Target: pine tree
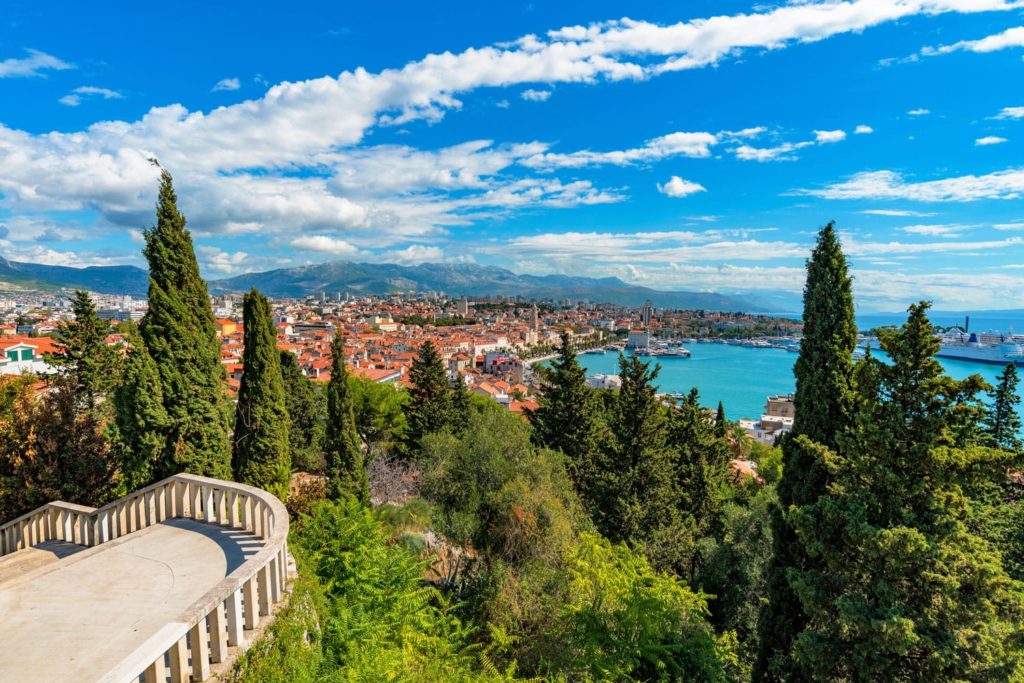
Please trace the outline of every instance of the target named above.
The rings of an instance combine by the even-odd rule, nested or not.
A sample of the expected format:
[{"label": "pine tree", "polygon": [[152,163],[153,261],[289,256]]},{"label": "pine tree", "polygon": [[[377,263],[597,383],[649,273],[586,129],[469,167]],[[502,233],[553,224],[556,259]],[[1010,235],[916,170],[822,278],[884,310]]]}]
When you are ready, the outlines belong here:
[{"label": "pine tree", "polygon": [[159,371],[144,344],[137,328],[132,324],[126,332],[127,348],[122,375],[114,393],[115,418],[112,439],[119,457],[124,477],[124,493],[135,491],[155,481],[157,471],[165,454],[170,423],[164,404]]},{"label": "pine tree", "polygon": [[569,472],[585,502],[590,505],[594,496],[595,477],[599,450],[599,406],[593,390],[586,385],[586,373],[577,360],[567,332],[562,332],[558,358],[553,361],[543,380],[538,409],[529,415],[533,428],[533,438],[538,445],[560,451],[567,456]]},{"label": "pine tree", "polygon": [[762,613],[759,628],[758,657],[752,674],[755,681],[798,681],[806,678],[790,657],[793,642],[807,622],[786,576],[792,569],[804,567],[808,561],[807,554],[784,516],[790,507],[813,503],[825,491],[828,481],[824,463],[820,462],[817,452],[794,438],[804,434],[809,441],[831,448],[850,421],[853,384],[852,354],[856,344],[856,328],[850,275],[833,223],[828,223],[819,233],[816,245],[806,266],[807,276],[804,290],[803,333],[800,352],[794,367],[796,386],[794,402],[796,412],[791,438],[783,442],[783,474],[778,486],[779,506],[773,510],[773,557],[768,580],[768,601]]},{"label": "pine tree", "polygon": [[286,410],[289,416],[289,437],[293,468],[305,471],[319,471],[323,470],[322,453],[322,445],[326,420],[326,401],[324,393],[304,374],[295,355],[287,350],[280,350],[280,364],[284,389]]},{"label": "pine tree", "polygon": [[405,450],[407,456],[413,456],[419,452],[421,440],[424,436],[454,427],[453,393],[441,358],[432,342],[428,340],[421,346],[409,372],[411,384],[409,401],[404,406],[408,427],[405,438]]},{"label": "pine tree", "polygon": [[243,298],[243,328],[244,332],[243,371],[238,397],[234,432],[233,469],[236,480],[267,490],[284,499],[287,495],[291,466],[289,434],[289,418],[286,407],[276,335],[268,300],[254,288]]},{"label": "pine tree", "polygon": [[798,436],[797,441],[825,465],[832,485],[818,500],[792,509],[788,517],[813,561],[791,570],[791,583],[806,616],[805,628],[795,637],[794,656],[815,680],[868,680],[921,681],[1017,680],[1021,675],[1024,602],[1020,588],[1005,575],[998,551],[967,528],[973,505],[963,492],[971,488],[974,471],[1000,461],[1006,453],[977,446],[961,449],[951,448],[945,427],[955,406],[956,383],[945,377],[934,355],[939,348],[926,315],[927,303],[911,306],[908,321],[900,330],[880,335],[881,345],[893,362],[858,365],[854,409],[856,420],[833,449]]},{"label": "pine tree", "polygon": [[1021,450],[1022,446],[1019,436],[1021,429],[1021,420],[1018,407],[1021,399],[1017,392],[1019,379],[1015,364],[1009,363],[997,379],[997,385],[988,392],[990,402],[984,422],[988,442],[993,446],[1017,452]]},{"label": "pine tree", "polygon": [[104,342],[109,333],[109,325],[99,318],[89,292],[78,290],[74,294],[71,304],[75,319],[59,324],[56,338],[62,348],[60,353],[48,355],[47,361],[52,365],[61,369],[71,382],[69,388],[73,391],[76,404],[80,410],[92,411],[112,388],[119,371],[119,357],[116,349]]},{"label": "pine tree", "polygon": [[143,340],[159,372],[164,405],[170,424],[167,447],[154,475],[159,479],[181,471],[224,479],[231,478],[231,447],[228,430],[230,412],[224,387],[225,372],[220,360],[220,351],[206,285],[200,276],[190,233],[186,228],[185,218],[178,210],[171,174],[162,169],[157,210],[157,225],[145,231],[145,254],[149,265],[150,277],[147,312],[140,326]]},{"label": "pine tree", "polygon": [[615,437],[609,444],[609,451],[601,458],[600,488],[594,504],[594,520],[599,530],[613,542],[630,542],[641,546],[657,569],[685,573],[692,564],[692,531],[680,513],[678,501],[680,494],[676,479],[676,455],[669,446],[667,411],[657,397],[655,382],[660,366],[652,367],[636,356],[619,359],[621,386],[612,407],[609,426]]},{"label": "pine tree", "polygon": [[343,337],[339,333],[331,343],[332,363],[331,378],[327,388],[327,421],[324,439],[324,446],[329,492],[333,498],[352,496],[364,503],[369,502],[369,487],[364,458],[355,424],[352,391],[345,361]]},{"label": "pine tree", "polygon": [[[723,437],[718,436],[721,424],[718,420],[712,421],[707,412],[700,404],[698,390],[694,387],[684,399],[678,409],[673,411],[669,431],[671,444],[678,453],[677,474],[681,496],[680,501],[681,512],[693,520],[693,528],[698,537],[711,537],[719,539],[722,531],[722,512],[724,504],[729,462],[731,454]],[[694,565],[687,576],[692,578],[698,568]],[[725,415],[720,402],[719,415]]]}]

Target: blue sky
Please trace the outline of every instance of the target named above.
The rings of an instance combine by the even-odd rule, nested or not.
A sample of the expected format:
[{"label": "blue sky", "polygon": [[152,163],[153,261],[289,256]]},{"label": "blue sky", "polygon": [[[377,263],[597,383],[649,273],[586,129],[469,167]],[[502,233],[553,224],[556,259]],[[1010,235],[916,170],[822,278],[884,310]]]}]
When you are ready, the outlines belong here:
[{"label": "blue sky", "polygon": [[1024,2],[1013,0],[864,0],[763,4],[718,2],[397,3],[346,8],[342,3],[135,3],[6,2],[0,10],[0,254],[10,259],[73,265],[141,263],[140,229],[151,223],[157,173],[146,160],[153,155],[172,171],[207,277],[338,259],[394,262],[473,261],[525,272],[611,276],[652,287],[795,297],[802,286],[804,258],[821,223],[836,219],[853,267],[861,310],[897,310],[924,296],[943,309],[1024,308]]}]

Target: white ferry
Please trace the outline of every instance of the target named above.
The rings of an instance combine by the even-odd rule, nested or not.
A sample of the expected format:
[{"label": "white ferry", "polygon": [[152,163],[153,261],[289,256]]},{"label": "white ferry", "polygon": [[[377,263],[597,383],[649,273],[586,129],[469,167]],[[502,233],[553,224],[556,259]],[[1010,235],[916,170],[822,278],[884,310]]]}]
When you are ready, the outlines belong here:
[{"label": "white ferry", "polygon": [[970,361],[1004,365],[1010,363],[1024,365],[1024,337],[994,332],[984,333],[968,333],[955,328],[940,336],[940,349],[936,356]]}]

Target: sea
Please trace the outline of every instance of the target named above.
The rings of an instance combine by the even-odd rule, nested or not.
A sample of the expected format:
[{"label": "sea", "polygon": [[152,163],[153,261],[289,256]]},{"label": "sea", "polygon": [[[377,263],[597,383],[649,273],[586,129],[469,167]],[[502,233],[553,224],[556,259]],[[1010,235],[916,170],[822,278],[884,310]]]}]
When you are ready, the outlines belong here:
[{"label": "sea", "polygon": [[[693,386],[699,390],[702,405],[713,407],[721,400],[729,419],[751,418],[758,419],[763,412],[767,396],[792,393],[795,389],[793,366],[798,354],[780,349],[765,349],[715,343],[696,343],[685,345],[692,354],[690,358],[662,357],[651,359],[661,366],[656,382],[660,391],[665,393],[688,392]],[[990,383],[995,383],[996,377],[1002,370],[1002,366],[947,359],[939,359],[948,374],[957,379],[962,379],[974,373],[979,374]],[[618,352],[609,351],[604,353],[579,354],[578,360],[589,376],[595,374],[618,374]]]}]

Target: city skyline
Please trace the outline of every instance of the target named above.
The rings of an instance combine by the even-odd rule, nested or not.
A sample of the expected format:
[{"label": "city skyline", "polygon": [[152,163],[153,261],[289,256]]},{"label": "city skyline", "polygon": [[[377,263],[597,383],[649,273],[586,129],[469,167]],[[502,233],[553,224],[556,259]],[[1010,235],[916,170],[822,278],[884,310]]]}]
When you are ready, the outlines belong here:
[{"label": "city skyline", "polygon": [[447,12],[404,6],[401,26],[388,19],[394,8],[341,10],[298,3],[285,15],[265,7],[238,18],[226,10],[196,6],[136,9],[130,14],[60,3],[8,6],[0,20],[0,254],[8,259],[67,265],[142,264],[140,228],[150,224],[157,183],[152,156],[173,172],[205,276],[212,278],[337,259],[378,262],[472,261],[525,273],[609,276],[656,289],[799,295],[805,260],[818,226],[835,218],[853,268],[857,301],[863,310],[896,310],[923,296],[945,310],[1024,308],[1024,169],[1017,164],[1024,105],[1009,85],[1022,67],[1022,3],[1005,0],[864,0],[844,3],[691,3],[684,9],[662,1],[630,9],[631,19],[611,3],[486,8],[454,3]]}]

